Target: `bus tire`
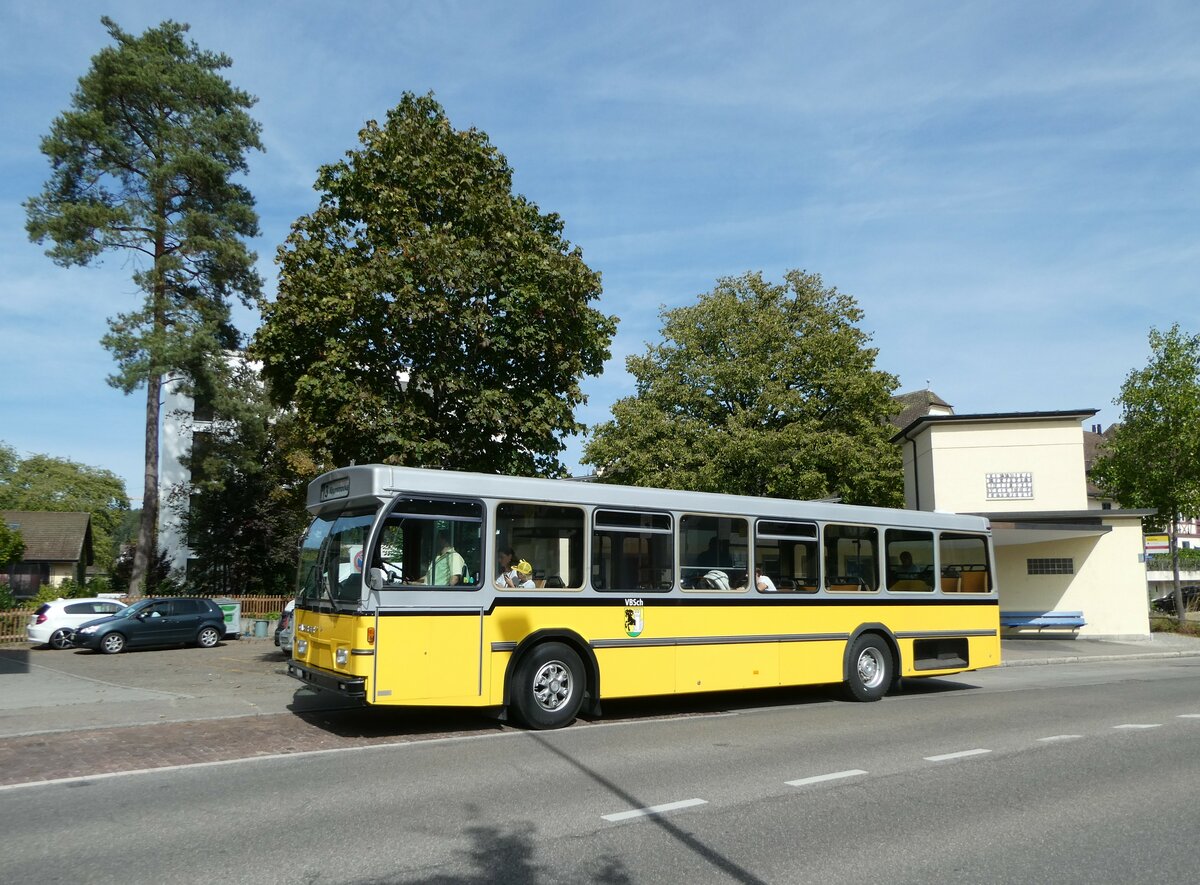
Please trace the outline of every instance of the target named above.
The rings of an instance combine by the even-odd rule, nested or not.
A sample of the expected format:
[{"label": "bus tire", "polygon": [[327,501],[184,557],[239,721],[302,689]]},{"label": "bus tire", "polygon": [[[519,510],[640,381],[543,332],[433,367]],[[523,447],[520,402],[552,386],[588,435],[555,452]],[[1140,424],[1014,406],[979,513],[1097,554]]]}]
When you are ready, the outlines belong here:
[{"label": "bus tire", "polygon": [[885,695],[893,682],[893,661],[891,651],[882,637],[874,634],[864,634],[854,642],[849,658],[848,677],[846,681],[846,689],[851,699],[859,701],[877,701]]},{"label": "bus tire", "polygon": [[570,724],[576,717],[582,703],[585,689],[583,665],[579,655],[567,645],[557,642],[548,642],[537,645],[523,656],[514,673],[511,698],[516,718],[528,727],[537,730],[556,729]]}]

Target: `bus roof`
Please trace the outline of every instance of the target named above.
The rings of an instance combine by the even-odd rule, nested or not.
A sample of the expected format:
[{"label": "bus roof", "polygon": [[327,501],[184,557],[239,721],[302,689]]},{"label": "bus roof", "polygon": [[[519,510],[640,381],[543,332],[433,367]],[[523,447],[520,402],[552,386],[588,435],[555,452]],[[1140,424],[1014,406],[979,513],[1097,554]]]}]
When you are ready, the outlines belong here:
[{"label": "bus roof", "polygon": [[987,518],[934,511],[920,511],[825,502],[685,491],[555,479],[510,476],[374,464],[350,466],[329,471],[313,480],[308,487],[307,508],[314,516],[327,507],[355,501],[390,498],[402,492],[431,495],[590,505],[616,509],[665,510],[753,515],[762,517],[847,522],[882,523],[893,525],[973,531],[989,531]]}]

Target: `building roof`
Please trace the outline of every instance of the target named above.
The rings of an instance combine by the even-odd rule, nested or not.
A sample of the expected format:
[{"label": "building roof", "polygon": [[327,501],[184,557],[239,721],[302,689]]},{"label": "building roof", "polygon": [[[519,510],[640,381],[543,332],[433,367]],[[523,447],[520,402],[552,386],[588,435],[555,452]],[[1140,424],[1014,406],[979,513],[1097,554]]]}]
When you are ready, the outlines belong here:
[{"label": "building roof", "polygon": [[899,430],[906,427],[920,417],[931,414],[953,414],[953,407],[931,390],[925,389],[897,395],[891,398],[901,406],[901,411],[890,419],[890,423]]},{"label": "building roof", "polygon": [[0,517],[7,526],[19,532],[24,543],[25,551],[22,559],[26,562],[77,562],[82,560],[88,565],[93,564],[91,514],[84,512],[11,511],[0,511]]},{"label": "building roof", "polygon": [[917,418],[903,428],[891,438],[891,442],[898,442],[911,436],[929,424],[956,423],[960,424],[1041,421],[1072,419],[1082,420],[1094,416],[1100,410],[1096,409],[1082,409],[1080,410],[990,413],[955,415],[925,415]]}]

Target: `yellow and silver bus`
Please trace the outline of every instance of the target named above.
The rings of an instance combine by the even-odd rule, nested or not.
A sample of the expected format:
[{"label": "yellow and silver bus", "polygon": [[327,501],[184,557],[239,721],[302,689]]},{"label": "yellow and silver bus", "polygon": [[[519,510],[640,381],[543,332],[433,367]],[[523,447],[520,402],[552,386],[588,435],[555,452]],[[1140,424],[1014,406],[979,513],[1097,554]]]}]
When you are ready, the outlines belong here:
[{"label": "yellow and silver bus", "polygon": [[990,526],[985,518],[952,514],[371,465],[332,470],[310,484],[307,505],[314,518],[301,547],[293,652],[288,673],[308,685],[372,704],[490,708],[535,729],[568,725],[581,710],[597,716],[603,699],[842,682],[858,700],[878,700],[905,677],[941,676],[1000,664],[998,604]]}]

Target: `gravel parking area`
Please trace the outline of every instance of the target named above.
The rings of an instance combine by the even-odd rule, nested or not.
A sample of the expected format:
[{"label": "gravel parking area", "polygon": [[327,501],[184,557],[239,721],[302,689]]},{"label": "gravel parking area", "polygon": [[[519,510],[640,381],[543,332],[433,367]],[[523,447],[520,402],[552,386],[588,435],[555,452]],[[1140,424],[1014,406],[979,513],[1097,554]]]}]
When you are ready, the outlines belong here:
[{"label": "gravel parking area", "polygon": [[80,650],[57,651],[40,648],[0,648],[0,788],[38,781],[88,777],[176,765],[219,762],[255,757],[413,741],[446,735],[501,730],[505,726],[469,711],[406,709],[365,709],[308,689],[286,675],[284,658],[270,640],[225,641],[214,649],[187,647],[125,652],[114,656]]}]

